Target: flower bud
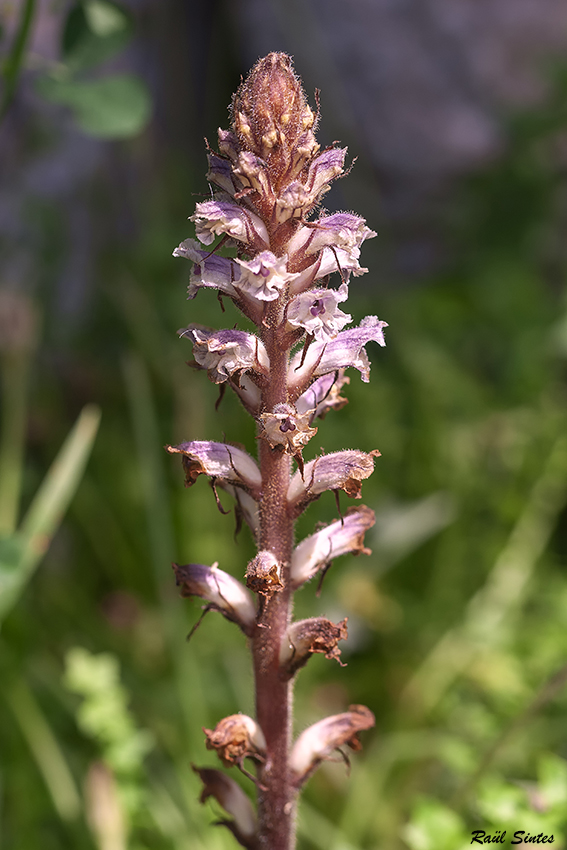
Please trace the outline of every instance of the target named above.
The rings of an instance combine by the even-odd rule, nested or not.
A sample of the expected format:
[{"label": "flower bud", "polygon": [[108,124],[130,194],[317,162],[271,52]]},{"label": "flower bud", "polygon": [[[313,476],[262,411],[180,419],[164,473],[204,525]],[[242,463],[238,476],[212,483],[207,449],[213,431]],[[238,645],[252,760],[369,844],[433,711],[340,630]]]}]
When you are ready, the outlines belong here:
[{"label": "flower bud", "polygon": [[290,766],[295,778],[296,787],[300,787],[312,774],[323,760],[328,759],[334,750],[346,745],[357,752],[361,747],[357,733],[373,727],[375,723],[374,715],[369,709],[361,705],[351,705],[348,712],[328,717],[305,730],[298,738],[292,750],[290,758]]},{"label": "flower bud", "polygon": [[336,625],[324,617],[317,617],[295,622],[289,627],[282,642],[280,650],[280,663],[282,667],[290,676],[307,663],[312,653],[323,653],[327,659],[335,659],[340,662],[341,652],[337,645],[339,640],[344,640],[348,637],[347,622],[346,618]]},{"label": "flower bud", "polygon": [[225,718],[218,723],[214,730],[203,729],[206,736],[206,749],[215,750],[223,763],[227,766],[236,765],[240,766],[245,758],[263,758],[266,750],[266,743],[264,735],[258,723],[248,716],[241,714],[237,714]]},{"label": "flower bud", "polygon": [[319,531],[303,540],[295,549],[292,555],[290,577],[294,590],[314,577],[319,570],[327,565],[335,558],[348,553],[370,555],[372,551],[364,546],[364,536],[366,531],[375,524],[375,512],[365,506],[349,508],[344,518],[328,525]]},{"label": "flower bud", "polygon": [[219,822],[229,828],[241,845],[249,850],[257,850],[257,827],[256,816],[251,802],[249,798],[235,781],[218,770],[209,768],[198,768],[192,765],[194,772],[198,774],[204,786],[199,800],[202,804],[210,797],[214,797],[217,801],[234,820],[228,821]]},{"label": "flower bud", "polygon": [[256,611],[252,598],[243,585],[229,574],[219,569],[217,565],[207,566],[199,564],[178,565],[174,563],[173,567],[181,596],[185,598],[197,596],[208,602],[210,608],[218,611],[229,620],[236,623],[246,634],[250,633],[254,626],[256,618]]}]

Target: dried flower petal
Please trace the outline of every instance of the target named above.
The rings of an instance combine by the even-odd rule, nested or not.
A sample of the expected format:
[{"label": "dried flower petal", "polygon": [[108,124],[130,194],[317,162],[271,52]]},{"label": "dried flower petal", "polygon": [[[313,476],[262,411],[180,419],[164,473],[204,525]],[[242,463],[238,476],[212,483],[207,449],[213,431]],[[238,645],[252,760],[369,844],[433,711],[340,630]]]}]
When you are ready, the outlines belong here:
[{"label": "dried flower petal", "polygon": [[343,312],[338,308],[338,304],[348,299],[348,288],[347,284],[342,284],[338,290],[328,289],[311,289],[297,296],[289,303],[287,315],[288,323],[293,327],[302,327],[318,341],[327,341],[335,338],[340,330],[352,320],[352,316]]},{"label": "dried flower petal", "polygon": [[207,601],[211,607],[223,614],[227,619],[238,624],[245,633],[249,634],[254,626],[256,617],[256,611],[252,598],[244,586],[229,574],[219,569],[217,565],[207,566],[200,564],[177,565],[173,564],[177,584],[180,588],[181,597],[187,598],[197,596]]},{"label": "dried flower petal", "polygon": [[261,414],[259,418],[262,425],[262,431],[261,436],[266,439],[272,448],[279,446],[283,447],[290,453],[296,456],[318,430],[310,427],[312,410],[299,415],[294,405],[283,403],[275,406],[273,412]]},{"label": "dried flower petal", "polygon": [[310,411],[310,423],[319,417],[323,419],[329,410],[339,410],[347,404],[348,400],[340,395],[341,388],[351,382],[344,372],[343,368],[336,372],[322,376],[314,381],[310,386],[296,401],[296,408],[299,413]]},{"label": "dried flower petal", "polygon": [[348,639],[347,618],[336,624],[323,617],[317,617],[295,622],[289,627],[283,640],[280,650],[280,663],[288,675],[292,675],[299,669],[306,664],[312,654],[323,653],[327,659],[334,659],[340,662],[341,651],[338,647],[338,641]]},{"label": "dried flower petal", "polygon": [[370,363],[364,347],[370,341],[376,341],[381,347],[385,346],[383,329],[388,326],[386,322],[380,321],[374,316],[367,316],[362,321],[359,327],[340,332],[336,337],[328,342],[318,341],[310,345],[305,355],[300,351],[295,354],[291,361],[289,369],[289,382],[291,387],[301,387],[312,378],[351,366],[359,370],[363,381],[369,382]]},{"label": "dried flower petal", "polygon": [[204,244],[209,245],[213,242],[216,236],[225,234],[258,250],[262,250],[268,247],[269,239],[265,224],[258,216],[241,206],[229,200],[215,200],[197,203],[195,214],[189,219],[195,222],[197,238]]},{"label": "dried flower petal", "polygon": [[281,579],[282,573],[282,566],[273,553],[267,550],[261,550],[256,556],[248,565],[246,573],[246,585],[253,591],[261,594],[265,596],[271,596],[275,592],[282,590],[284,585]]},{"label": "dried flower petal", "polygon": [[277,257],[270,251],[263,251],[250,261],[236,260],[240,267],[241,271],[237,284],[239,290],[245,292],[262,301],[271,301],[276,299],[289,281],[293,280],[298,275],[287,272],[287,256]]},{"label": "dried flower petal", "polygon": [[375,717],[369,709],[361,705],[351,705],[348,712],[328,717],[305,730],[298,738],[292,750],[290,760],[290,766],[295,776],[296,786],[301,786],[310,776],[323,760],[328,759],[335,750],[346,745],[356,751],[361,748],[357,733],[375,726]]},{"label": "dried flower petal", "polygon": [[210,378],[214,383],[223,383],[233,376],[247,371],[268,374],[269,362],[264,345],[258,338],[252,334],[234,329],[228,329],[215,331],[196,324],[192,324],[178,332],[180,336],[191,339],[196,363],[202,368],[207,370]]},{"label": "dried flower petal", "polygon": [[242,846],[250,850],[257,850],[258,844],[256,832],[257,828],[256,816],[251,801],[241,788],[234,780],[218,770],[210,768],[198,768],[193,765],[193,769],[199,776],[204,785],[199,801],[203,803],[210,797],[214,797],[225,810],[235,820],[229,821],[220,821],[221,824],[228,827]]},{"label": "dried flower petal", "polygon": [[225,766],[241,765],[245,758],[261,758],[265,755],[266,745],[265,737],[258,723],[248,716],[241,714],[236,714],[222,719],[213,730],[203,729],[206,736],[206,749],[215,750]]},{"label": "dried flower petal", "polygon": [[345,554],[371,554],[371,550],[364,546],[364,536],[366,531],[375,524],[375,512],[365,506],[352,507],[348,509],[343,519],[333,522],[314,534],[306,538],[295,548],[292,556],[290,577],[294,590],[314,577],[319,570],[327,565],[335,558]]},{"label": "dried flower petal", "polygon": [[367,453],[356,450],[349,450],[321,456],[306,464],[303,471],[303,476],[299,470],[294,474],[291,480],[288,491],[288,503],[300,513],[306,505],[327,490],[336,490],[341,489],[353,498],[360,498],[361,482],[372,474],[374,467],[374,457],[381,455],[377,450]]},{"label": "dried flower petal", "polygon": [[200,474],[205,474],[215,479],[219,479],[219,483],[226,482],[245,489],[254,497],[258,499],[262,481],[260,471],[254,459],[243,450],[228,444],[209,441],[193,441],[182,443],[177,446],[166,446],[166,450],[172,454],[181,454],[183,458],[183,464],[186,476],[186,486],[192,486]]}]

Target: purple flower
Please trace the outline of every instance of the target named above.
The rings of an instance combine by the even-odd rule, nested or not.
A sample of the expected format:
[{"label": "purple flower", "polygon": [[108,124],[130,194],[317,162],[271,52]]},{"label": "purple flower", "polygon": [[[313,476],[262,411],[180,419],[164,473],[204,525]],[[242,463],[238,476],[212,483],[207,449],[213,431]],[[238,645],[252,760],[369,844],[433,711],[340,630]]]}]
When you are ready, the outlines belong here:
[{"label": "purple flower", "polygon": [[234,180],[233,173],[233,168],[230,162],[211,151],[208,155],[209,169],[207,176],[208,180],[214,183],[233,198],[237,190]]},{"label": "purple flower", "polygon": [[346,284],[342,284],[338,290],[326,289],[315,289],[309,290],[295,297],[289,304],[287,315],[288,323],[294,327],[302,327],[317,340],[324,341],[335,338],[340,330],[352,320],[352,316],[343,312],[338,308],[338,304],[348,299],[348,288]]},{"label": "purple flower", "polygon": [[350,383],[350,379],[344,374],[344,368],[335,372],[324,375],[314,381],[309,387],[297,400],[295,404],[298,413],[311,412],[310,420],[311,424],[318,417],[323,419],[329,410],[339,410],[347,404],[348,400],[340,395],[341,388]]},{"label": "purple flower", "polygon": [[241,372],[251,371],[260,374],[267,374],[269,366],[268,360],[263,343],[254,335],[234,329],[214,331],[198,325],[191,325],[179,332],[180,336],[185,336],[193,341],[193,349],[196,362],[200,367],[207,370],[210,378],[216,384],[222,383]]},{"label": "purple flower", "polygon": [[180,257],[189,259],[195,264],[192,269],[188,294],[188,299],[193,299],[200,288],[210,288],[215,289],[232,298],[237,295],[233,283],[240,273],[238,268],[232,260],[203,250],[195,240],[186,239],[173,252],[173,257]]},{"label": "purple flower", "polygon": [[268,441],[271,447],[282,446],[292,454],[297,454],[317,432],[317,428],[310,428],[311,411],[299,415],[294,405],[283,403],[275,406],[272,412],[261,414],[260,419],[263,429],[261,436]]},{"label": "purple flower", "polygon": [[375,512],[365,506],[350,507],[343,519],[333,522],[314,534],[304,539],[294,550],[292,555],[290,576],[293,587],[297,588],[314,577],[321,568],[327,565],[335,558],[345,554],[371,554],[371,550],[364,546],[364,536],[366,531],[375,524]]},{"label": "purple flower", "polygon": [[197,238],[204,244],[211,245],[217,235],[226,234],[236,240],[245,243],[255,250],[262,250],[268,247],[269,239],[265,224],[257,215],[237,204],[227,200],[213,200],[196,204],[196,213],[189,219],[195,222]]},{"label": "purple flower", "polygon": [[238,624],[245,633],[249,634],[254,626],[256,618],[256,610],[251,596],[244,586],[229,574],[219,569],[217,563],[210,566],[199,564],[178,565],[173,563],[177,583],[182,597],[198,596],[209,603],[209,607],[219,611],[229,620]]},{"label": "purple flower", "polygon": [[176,446],[166,446],[166,450],[172,454],[182,454],[186,479],[186,487],[194,484],[200,474],[204,474],[212,478],[246,489],[255,499],[259,497],[262,480],[260,470],[252,457],[243,450],[228,444],[209,441],[194,441],[182,443]]},{"label": "purple flower", "polygon": [[271,251],[263,251],[249,261],[237,259],[235,262],[240,266],[240,276],[237,282],[238,289],[262,301],[271,301],[277,299],[288,282],[294,279],[298,275],[287,272],[287,256],[277,258]]},{"label": "purple flower", "polygon": [[375,341],[381,346],[385,346],[383,329],[388,326],[386,322],[380,321],[374,316],[368,316],[363,319],[359,327],[340,332],[335,338],[328,342],[318,341],[310,345],[304,357],[303,351],[297,352],[292,359],[289,368],[289,384],[293,389],[302,388],[310,379],[351,366],[359,370],[364,382],[369,382],[370,363],[364,347],[370,341]]},{"label": "purple flower", "polygon": [[299,471],[294,474],[290,483],[287,496],[290,506],[300,513],[306,505],[328,490],[337,490],[341,489],[353,498],[360,498],[361,482],[372,474],[374,467],[374,458],[381,454],[376,451],[368,453],[356,450],[347,450],[321,456],[305,465],[303,472]]},{"label": "purple flower", "polygon": [[360,246],[364,240],[376,236],[375,232],[366,227],[365,219],[349,213],[337,213],[330,216],[324,217],[313,223],[307,224],[299,228],[289,242],[288,251],[290,255],[300,252],[307,255],[316,253],[327,246],[331,246],[345,250],[354,259],[358,259],[360,252]]}]

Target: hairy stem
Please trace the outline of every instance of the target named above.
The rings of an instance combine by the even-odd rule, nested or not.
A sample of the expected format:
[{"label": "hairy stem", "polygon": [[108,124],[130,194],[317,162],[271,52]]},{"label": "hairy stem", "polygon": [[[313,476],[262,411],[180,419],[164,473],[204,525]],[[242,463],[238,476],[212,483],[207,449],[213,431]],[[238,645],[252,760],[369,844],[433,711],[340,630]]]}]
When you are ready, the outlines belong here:
[{"label": "hairy stem", "polygon": [[[260,463],[263,485],[263,493],[260,503],[260,530],[259,549],[270,550],[283,565],[282,580],[285,588],[267,599],[253,639],[253,650],[257,719],[265,735],[267,746],[266,761],[259,773],[260,787],[258,798],[259,837],[261,850],[290,850],[294,845],[294,795],[289,776],[289,754],[292,720],[292,682],[281,677],[279,658],[280,646],[291,618],[292,597],[289,587],[289,566],[293,541],[293,520],[289,517],[287,507],[287,492],[290,480],[291,460],[288,454],[271,448],[263,439],[260,444]],[[287,375],[288,351],[282,349],[276,330],[266,329],[264,339],[271,366],[271,379],[263,394],[263,409],[270,410],[287,399]]]}]

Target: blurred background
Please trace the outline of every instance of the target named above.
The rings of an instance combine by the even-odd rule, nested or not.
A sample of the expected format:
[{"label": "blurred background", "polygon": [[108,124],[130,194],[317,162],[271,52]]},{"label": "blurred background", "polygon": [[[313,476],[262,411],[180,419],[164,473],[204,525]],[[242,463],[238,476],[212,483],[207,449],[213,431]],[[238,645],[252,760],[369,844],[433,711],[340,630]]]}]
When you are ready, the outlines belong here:
[{"label": "blurred background", "polygon": [[[253,424],[229,393],[215,412],[216,389],[184,364],[192,353],[175,332],[192,321],[227,327],[237,319],[207,292],[187,304],[188,267],[170,252],[194,231],[186,218],[208,192],[204,136],[215,147],[217,126],[227,127],[230,96],[256,59],[273,49],[290,52],[310,98],[321,89],[320,142],[348,144],[355,169],[325,197],[326,208],[361,213],[379,236],[363,246],[362,261],[371,271],[353,282],[349,309],[357,322],[369,312],[389,322],[386,350],[368,348],[374,366],[369,386],[352,375],[348,407],[321,422],[318,439],[327,452],[350,447],[383,452],[362,496],[378,517],[366,540],[374,554],[336,562],[318,596],[313,582],[297,594],[297,615],[350,619],[343,669],[317,655],[298,676],[296,729],[360,701],[375,711],[377,721],[348,777],[343,763],[325,765],[310,782],[300,807],[300,850],[452,850],[469,845],[471,829],[552,834],[559,849],[567,837],[567,431],[567,251],[567,5],[561,0],[93,0],[0,0],[0,352],[2,374],[0,463],[0,842],[10,850],[226,850],[236,845],[228,831],[209,825],[223,815],[215,804],[199,805],[200,784],[190,764],[217,766],[201,732],[227,714],[252,711],[251,675],[245,641],[221,616],[209,615],[187,645],[185,637],[200,615],[200,604],[177,599],[170,562],[214,562],[239,577],[254,549],[247,528],[234,539],[234,517],[220,515],[205,480],[186,491],[180,466],[162,447],[185,439],[230,439],[255,450]],[[337,516],[330,493],[301,517],[298,537]]]}]

